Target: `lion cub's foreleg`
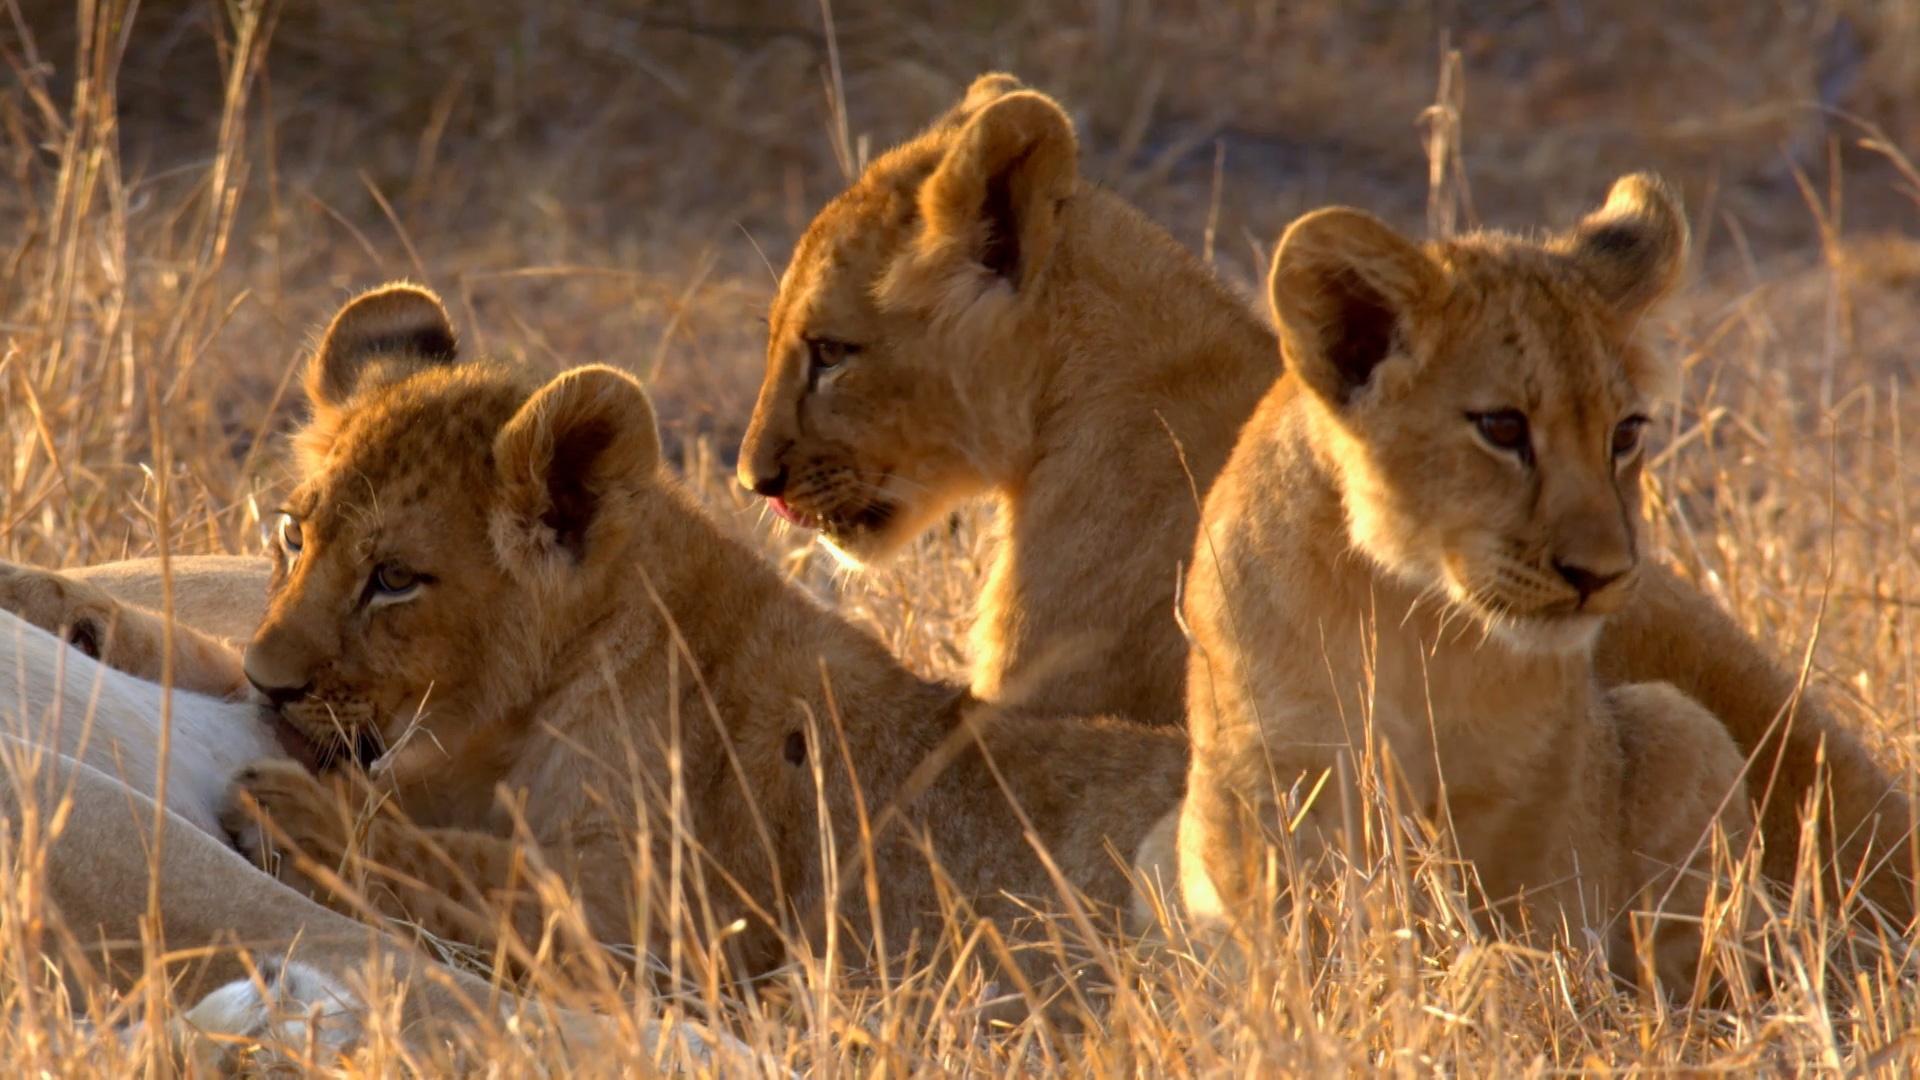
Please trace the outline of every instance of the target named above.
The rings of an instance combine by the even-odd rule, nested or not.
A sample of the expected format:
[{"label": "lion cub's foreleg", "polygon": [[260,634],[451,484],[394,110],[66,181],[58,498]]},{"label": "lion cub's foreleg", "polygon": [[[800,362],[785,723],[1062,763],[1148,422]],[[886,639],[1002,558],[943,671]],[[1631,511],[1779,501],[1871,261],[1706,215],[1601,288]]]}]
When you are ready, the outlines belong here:
[{"label": "lion cub's foreleg", "polygon": [[1618,790],[1621,843],[1614,900],[1621,912],[1613,921],[1609,952],[1613,968],[1624,977],[1637,978],[1642,967],[1636,949],[1645,949],[1659,983],[1672,995],[1692,986],[1702,949],[1704,920],[1713,919],[1736,937],[1750,923],[1745,895],[1732,895],[1726,872],[1731,859],[1741,858],[1754,825],[1743,773],[1745,759],[1717,717],[1666,682],[1617,686],[1604,694],[1602,707],[1620,739],[1622,773]]},{"label": "lion cub's foreleg", "polygon": [[502,914],[531,942],[539,927],[538,901],[524,892],[523,864],[511,840],[470,830],[416,827],[379,806],[380,796],[360,779],[345,773],[316,776],[294,761],[266,760],[247,766],[235,775],[221,819],[243,854],[286,883],[334,909],[362,917],[375,914],[413,924],[432,936],[485,948],[497,941]]},{"label": "lion cub's foreleg", "polygon": [[177,688],[229,699],[243,694],[247,685],[239,652],[223,641],[178,622],[169,624],[161,614],[121,602],[97,585],[43,569],[0,563],[0,608],[63,639],[108,666],[153,682],[162,682],[169,640],[172,648],[171,682]]}]

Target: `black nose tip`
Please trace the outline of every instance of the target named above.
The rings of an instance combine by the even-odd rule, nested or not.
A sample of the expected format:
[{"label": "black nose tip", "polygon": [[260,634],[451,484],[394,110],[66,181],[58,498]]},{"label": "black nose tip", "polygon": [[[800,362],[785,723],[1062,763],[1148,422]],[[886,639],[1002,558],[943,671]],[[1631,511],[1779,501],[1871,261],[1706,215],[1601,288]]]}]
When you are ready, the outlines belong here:
[{"label": "black nose tip", "polygon": [[1583,602],[1592,595],[1624,576],[1625,571],[1597,572],[1569,563],[1555,561],[1554,567],[1564,580],[1576,590]]},{"label": "black nose tip", "polygon": [[307,695],[311,688],[311,683],[295,687],[271,687],[263,685],[248,674],[248,680],[256,690],[272,704],[277,707],[299,699]]},{"label": "black nose tip", "polygon": [[771,498],[782,495],[786,487],[788,479],[788,470],[783,466],[775,473],[768,476],[754,477],[750,486],[751,490],[758,495]]}]

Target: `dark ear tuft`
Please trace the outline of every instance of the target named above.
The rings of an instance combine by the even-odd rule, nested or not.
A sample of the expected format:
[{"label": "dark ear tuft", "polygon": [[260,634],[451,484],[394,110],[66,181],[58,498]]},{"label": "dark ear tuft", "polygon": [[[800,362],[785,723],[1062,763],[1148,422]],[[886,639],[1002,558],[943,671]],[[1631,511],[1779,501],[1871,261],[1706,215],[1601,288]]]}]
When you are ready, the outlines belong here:
[{"label": "dark ear tuft", "polygon": [[592,556],[592,541],[610,498],[648,483],[659,468],[660,450],[657,428],[649,399],[639,383],[628,374],[606,366],[589,366],[563,373],[533,395],[495,439],[494,454],[503,493],[504,516],[496,522],[494,540],[504,560],[527,569],[550,569],[557,565],[577,565]]},{"label": "dark ear tuft", "polygon": [[308,368],[307,389],[315,405],[341,406],[361,388],[369,367],[382,362],[393,365],[394,373],[456,361],[457,340],[444,307],[434,292],[410,283],[396,282],[362,293],[344,305],[329,324]]},{"label": "dark ear tuft", "polygon": [[1269,282],[1270,298],[1289,369],[1319,396],[1336,407],[1344,407],[1372,381],[1378,368],[1408,347],[1402,336],[1422,305],[1440,295],[1446,284],[1438,265],[1418,247],[1369,214],[1348,208],[1330,208],[1308,214],[1290,226],[1278,245]]},{"label": "dark ear tuft", "polygon": [[1687,256],[1688,228],[1677,196],[1657,177],[1648,173],[1626,175],[1615,182],[1606,203],[1554,244],[1585,270],[1601,297],[1625,319],[1636,318],[1671,291],[1681,276]]}]

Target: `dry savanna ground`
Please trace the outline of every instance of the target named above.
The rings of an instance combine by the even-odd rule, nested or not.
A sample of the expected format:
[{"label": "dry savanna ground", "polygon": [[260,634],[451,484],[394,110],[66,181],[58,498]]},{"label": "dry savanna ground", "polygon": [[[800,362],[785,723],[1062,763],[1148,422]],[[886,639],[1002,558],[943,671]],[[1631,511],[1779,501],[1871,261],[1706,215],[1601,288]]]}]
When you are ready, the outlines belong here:
[{"label": "dry savanna ground", "polygon": [[[1359,203],[1412,230],[1565,223],[1626,168],[1657,167],[1683,186],[1699,244],[1695,280],[1658,331],[1689,372],[1684,400],[1665,415],[1651,474],[1658,541],[1753,632],[1805,668],[1807,685],[1858,726],[1899,776],[1913,776],[1920,705],[1920,505],[1908,505],[1920,468],[1920,170],[1920,3],[1905,0],[1695,5],[1599,0],[1334,4],[1123,0],[732,2],[272,4],[261,0],[6,0],[0,7],[0,557],[59,566],[157,552],[255,551],[285,476],[282,435],[300,414],[293,374],[312,329],[351,289],[406,275],[446,294],[469,347],[547,369],[610,361],[647,379],[686,482],[806,587],[928,672],[957,676],[991,507],[970,508],[891,567],[855,579],[766,517],[730,484],[732,452],[751,404],[775,274],[809,216],[864,158],[936,113],[981,69],[1009,68],[1073,109],[1091,176],[1135,200],[1236,284],[1251,286],[1282,224],[1315,204]],[[1747,955],[1717,939],[1710,959],[1726,972],[1766,965],[1771,988],[1685,1006],[1617,989],[1590,955],[1525,950],[1473,928],[1471,885],[1436,845],[1377,812],[1372,833],[1323,887],[1275,921],[1271,950],[1231,978],[1195,949],[1096,948],[1087,998],[1012,1019],[987,1007],[1010,991],[977,975],[880,982],[807,962],[747,991],[695,984],[648,1004],[712,1022],[797,1070],[905,1073],[1247,1074],[1322,1070],[1481,1074],[1691,1068],[1904,1073],[1920,1055],[1920,1003],[1910,947],[1862,919],[1843,932],[1847,899],[1777,891]],[[88,1034],[34,955],[56,924],[16,846],[0,854],[0,1071],[65,1075],[156,1065],[160,1051]],[[469,1047],[506,1075],[569,1063],[480,1024]],[[408,1064],[385,1034],[344,1066],[382,1072]]]}]

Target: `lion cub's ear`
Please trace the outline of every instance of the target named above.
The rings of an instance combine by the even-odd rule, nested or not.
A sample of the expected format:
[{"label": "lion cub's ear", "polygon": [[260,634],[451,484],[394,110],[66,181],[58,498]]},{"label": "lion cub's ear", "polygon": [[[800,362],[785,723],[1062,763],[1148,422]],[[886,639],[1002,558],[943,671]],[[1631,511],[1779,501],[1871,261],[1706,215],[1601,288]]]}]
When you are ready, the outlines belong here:
[{"label": "lion cub's ear", "polygon": [[384,382],[422,367],[452,363],[457,357],[457,341],[441,299],[425,287],[398,281],[365,292],[346,303],[330,322],[309,365],[306,381],[309,398],[317,406],[338,408],[369,383],[368,372],[378,372]]},{"label": "lion cub's ear", "polygon": [[1015,75],[1003,72],[988,72],[977,76],[971,84],[963,98],[949,113],[949,118],[956,122],[963,121],[988,104],[1011,93],[1028,89]]},{"label": "lion cub's ear", "polygon": [[654,414],[646,392],[632,376],[607,366],[587,366],[563,373],[533,395],[495,438],[494,455],[503,498],[492,527],[496,549],[507,564],[533,573],[578,564],[590,555],[611,507],[651,480],[659,467],[661,452]]},{"label": "lion cub's ear", "polygon": [[1687,258],[1688,226],[1677,196],[1658,178],[1649,172],[1623,176],[1613,184],[1606,203],[1553,245],[1586,270],[1593,285],[1624,319],[1634,320],[1670,292],[1681,276]]},{"label": "lion cub's ear", "polygon": [[1320,397],[1335,407],[1344,407],[1366,388],[1391,375],[1389,368],[1404,366],[1409,374],[1417,362],[1410,337],[1423,308],[1443,295],[1447,283],[1438,265],[1419,247],[1371,215],[1355,209],[1337,207],[1311,212],[1291,225],[1281,239],[1269,278],[1270,298],[1288,368]]},{"label": "lion cub's ear", "polygon": [[1044,269],[1057,241],[1061,206],[1072,193],[1077,179],[1077,143],[1070,120],[1053,100],[1035,91],[1008,90],[1009,76],[987,76],[977,81],[962,108],[979,98],[985,100],[955,135],[942,160],[920,188],[918,204],[922,221],[915,260],[930,273],[928,278],[968,289],[968,295],[941,297],[961,309],[996,282],[1005,282],[1017,292],[1033,282]]}]

